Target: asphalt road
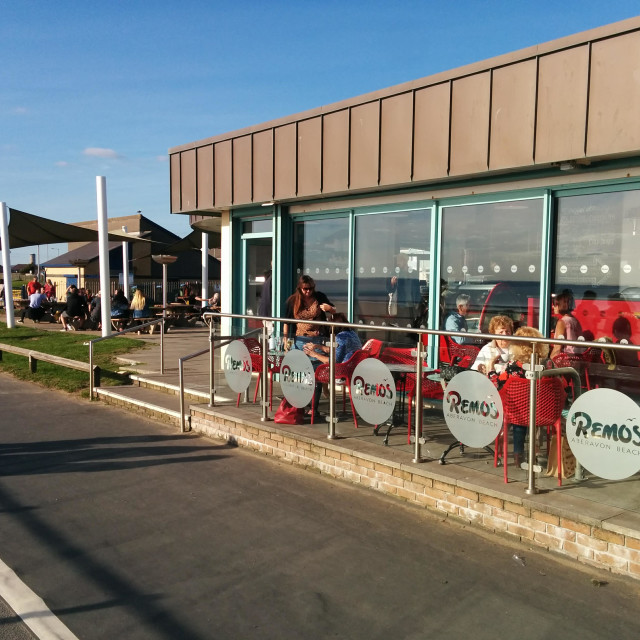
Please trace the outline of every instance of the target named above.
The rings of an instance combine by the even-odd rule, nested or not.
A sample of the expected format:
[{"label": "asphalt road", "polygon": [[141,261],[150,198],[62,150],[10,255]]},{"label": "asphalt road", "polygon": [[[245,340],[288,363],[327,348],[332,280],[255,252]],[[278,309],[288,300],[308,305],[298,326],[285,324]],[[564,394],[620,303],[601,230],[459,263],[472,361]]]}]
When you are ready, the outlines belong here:
[{"label": "asphalt road", "polygon": [[[503,541],[357,487],[339,483],[212,440],[190,435],[120,410],[54,393],[0,375],[0,557],[80,639],[343,638],[373,640],[439,638],[638,638],[638,583]],[[0,600],[0,639],[20,631],[11,612]]]}]

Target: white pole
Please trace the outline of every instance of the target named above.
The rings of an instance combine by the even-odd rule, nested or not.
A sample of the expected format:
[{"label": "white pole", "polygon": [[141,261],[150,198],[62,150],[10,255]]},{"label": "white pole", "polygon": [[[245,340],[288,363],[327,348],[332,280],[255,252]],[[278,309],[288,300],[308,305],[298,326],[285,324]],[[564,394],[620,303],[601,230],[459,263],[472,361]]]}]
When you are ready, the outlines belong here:
[{"label": "white pole", "polygon": [[[128,283],[129,277],[128,250],[128,244],[126,241],[122,241],[123,263],[123,291],[124,295],[128,300],[129,296],[129,287]],[[122,231],[127,234],[127,226],[122,226]]]},{"label": "white pole", "polygon": [[163,317],[166,318],[167,316],[167,268],[168,266],[166,262],[162,262],[162,276],[163,280],[162,285],[162,294],[163,298],[162,302],[163,306]]},{"label": "white pole", "polygon": [[111,308],[108,235],[107,197],[106,192],[106,178],[103,176],[96,176],[99,245],[100,285],[101,291],[101,313],[102,335],[103,337],[111,335]]},{"label": "white pole", "polygon": [[209,299],[208,290],[208,252],[209,248],[208,243],[208,234],[202,231],[202,242],[201,259],[202,271],[201,269],[202,278],[201,297],[205,299]]},{"label": "white pole", "polygon": [[10,258],[10,251],[8,225],[8,209],[5,202],[0,202],[0,239],[2,247],[2,256],[6,317],[7,328],[11,329],[15,327],[15,323],[13,303],[12,280]]}]

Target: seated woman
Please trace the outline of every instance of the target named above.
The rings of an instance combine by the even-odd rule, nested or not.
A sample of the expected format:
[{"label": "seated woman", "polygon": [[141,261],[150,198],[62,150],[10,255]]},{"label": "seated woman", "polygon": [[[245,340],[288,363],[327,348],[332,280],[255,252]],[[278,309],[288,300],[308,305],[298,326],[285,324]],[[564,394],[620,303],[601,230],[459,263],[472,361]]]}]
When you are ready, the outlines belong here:
[{"label": "seated woman", "polygon": [[[361,342],[358,336],[354,330],[346,328],[341,328],[335,336],[337,345],[336,347],[335,362],[340,363],[344,362],[350,359],[354,352],[362,348]],[[306,343],[303,347],[304,352],[312,358],[314,357],[322,363],[329,363],[329,357],[330,347],[312,343]],[[349,321],[344,313],[339,312],[332,315],[334,322],[348,323]]]},{"label": "seated woman", "polygon": [[142,293],[141,289],[136,289],[135,293],[130,306],[130,310],[132,311],[132,319],[149,318],[149,307],[146,298]]},{"label": "seated woman", "polygon": [[[477,356],[471,368],[488,376],[492,362],[493,368],[505,366],[509,359],[509,344],[508,340],[494,339],[482,347]],[[513,321],[510,317],[502,315],[498,315],[491,318],[488,329],[488,333],[509,336],[513,334],[514,325]]]},{"label": "seated woman", "polygon": [[[632,332],[630,320],[624,316],[620,316],[613,322],[612,331],[616,344],[632,344],[631,339]],[[620,349],[614,352],[616,365],[631,367],[638,367],[640,363],[638,359],[638,352]]]},{"label": "seated woman", "polygon": [[[495,363],[499,357],[494,360],[489,371],[489,375],[499,391],[510,377],[526,378],[523,364],[530,361],[533,350],[531,343],[520,342],[509,344],[509,360],[504,369],[500,372],[495,371]],[[524,460],[524,446],[528,425],[518,425],[512,424],[513,432],[513,452],[515,465],[519,468]],[[549,345],[541,343],[535,343],[535,351],[539,359],[539,363],[546,367],[552,366],[552,361],[548,359]],[[542,334],[537,330],[531,327],[522,327],[515,332],[514,336],[543,338]]]},{"label": "seated woman", "polygon": [[[569,291],[563,291],[554,298],[553,305],[555,315],[560,316],[555,326],[554,337],[558,339],[575,341],[584,336],[581,325],[577,318],[572,314],[575,304],[573,294]],[[584,352],[585,348],[559,343],[555,344],[551,353],[551,359],[562,352],[572,354],[580,354]]]}]

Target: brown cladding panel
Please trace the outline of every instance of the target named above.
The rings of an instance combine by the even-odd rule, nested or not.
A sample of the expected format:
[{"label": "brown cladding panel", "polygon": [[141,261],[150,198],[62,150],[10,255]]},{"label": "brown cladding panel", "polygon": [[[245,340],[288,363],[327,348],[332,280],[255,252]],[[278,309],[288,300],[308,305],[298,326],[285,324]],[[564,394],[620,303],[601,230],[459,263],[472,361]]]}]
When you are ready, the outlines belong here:
[{"label": "brown cladding panel", "polygon": [[214,202],[213,185],[213,145],[209,145],[197,148],[197,201],[198,209],[204,209],[211,208]]},{"label": "brown cladding panel", "polygon": [[170,154],[170,204],[172,213],[176,213],[181,211],[180,202],[180,180],[181,176],[180,161],[180,153]]},{"label": "brown cladding panel", "polygon": [[539,61],[537,122],[536,133],[535,162],[539,164],[579,158],[584,155],[585,132],[587,108],[588,69],[589,53],[588,46],[583,46],[540,57]]},{"label": "brown cladding panel", "polygon": [[377,186],[378,180],[380,103],[376,101],[351,108],[350,165],[350,176],[349,189],[356,189]]},{"label": "brown cladding panel", "polygon": [[242,136],[233,140],[233,202],[235,205],[244,204],[248,204],[252,202],[251,183],[252,158],[251,147],[251,136]]},{"label": "brown cladding panel", "polygon": [[296,172],[297,168],[296,151],[296,123],[275,129],[275,198],[278,199],[295,197],[296,193]]},{"label": "brown cladding panel", "polygon": [[450,104],[450,83],[444,83],[416,91],[415,96],[414,171],[413,169],[413,181],[442,178],[447,176],[448,168]]},{"label": "brown cladding panel", "polygon": [[413,93],[407,93],[385,99],[381,103],[381,167],[380,184],[386,184],[405,183],[411,181],[411,165],[413,126]]},{"label": "brown cladding panel", "polygon": [[486,72],[455,80],[453,84],[451,136],[451,152],[450,175],[461,175],[487,171],[490,92],[490,73]]},{"label": "brown cladding panel", "polygon": [[536,79],[537,67],[535,59],[496,69],[493,75],[491,110],[490,169],[497,169],[529,165],[533,163],[536,94]]},{"label": "brown cladding panel", "polygon": [[215,173],[214,177],[215,193],[215,207],[228,206],[232,204],[232,150],[231,139],[214,144],[214,157]]},{"label": "brown cladding panel", "polygon": [[270,129],[253,134],[253,198],[254,202],[267,202],[273,200],[273,130]]},{"label": "brown cladding panel", "polygon": [[309,120],[301,121],[298,126],[298,195],[305,196],[321,194],[322,138],[322,120],[320,116]]},{"label": "brown cladding panel", "polygon": [[640,147],[640,31],[597,42],[592,45],[591,70],[591,79],[589,93],[589,115],[587,149],[587,154],[596,156],[601,154],[637,151]]},{"label": "brown cladding panel", "polygon": [[342,110],[323,116],[323,193],[328,193],[344,191],[348,189],[349,128],[349,110]]},{"label": "brown cladding panel", "polygon": [[196,151],[194,149],[181,152],[181,203],[182,209],[187,211],[196,209],[197,205],[196,196]]}]

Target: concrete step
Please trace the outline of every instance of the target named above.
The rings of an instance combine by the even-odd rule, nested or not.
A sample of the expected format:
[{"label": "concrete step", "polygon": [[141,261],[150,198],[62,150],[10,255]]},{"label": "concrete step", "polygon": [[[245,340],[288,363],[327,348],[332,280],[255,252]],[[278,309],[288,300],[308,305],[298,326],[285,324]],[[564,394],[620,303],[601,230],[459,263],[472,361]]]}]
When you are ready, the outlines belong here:
[{"label": "concrete step", "polygon": [[100,387],[95,390],[99,399],[107,403],[117,406],[124,407],[128,410],[140,413],[150,418],[180,426],[180,403],[178,395],[170,394],[162,391],[131,385],[133,386],[105,387]]}]

